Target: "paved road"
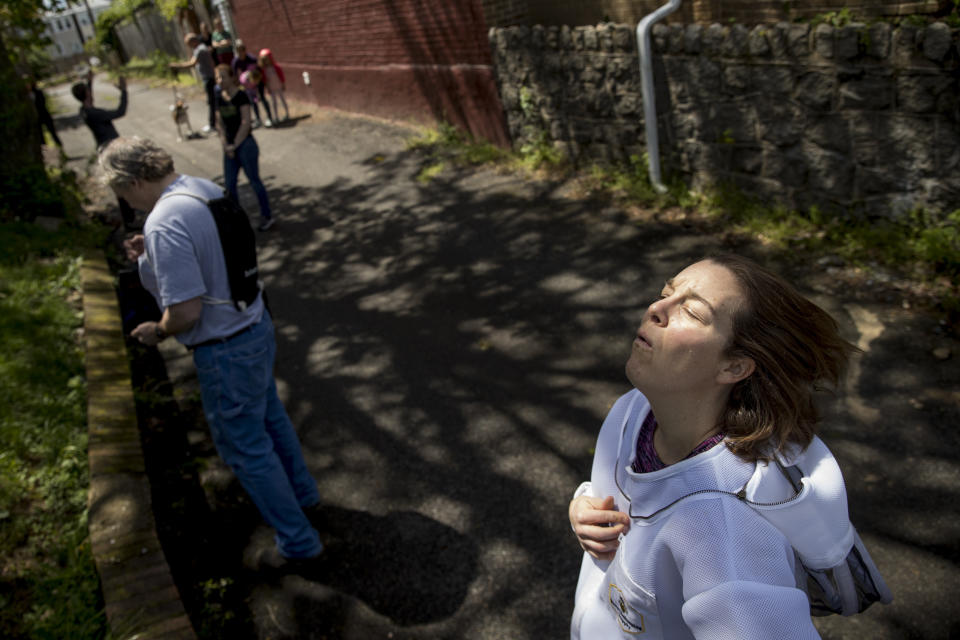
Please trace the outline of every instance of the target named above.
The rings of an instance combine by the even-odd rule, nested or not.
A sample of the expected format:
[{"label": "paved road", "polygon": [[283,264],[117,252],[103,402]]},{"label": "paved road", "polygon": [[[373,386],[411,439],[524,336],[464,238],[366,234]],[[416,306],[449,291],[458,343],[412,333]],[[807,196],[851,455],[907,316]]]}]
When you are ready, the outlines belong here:
[{"label": "paved road", "polygon": [[[592,446],[605,411],[628,386],[622,372],[635,324],[665,279],[721,242],[680,225],[637,221],[618,209],[565,196],[564,188],[476,170],[451,170],[425,185],[414,178],[430,160],[405,148],[408,129],[376,121],[316,111],[285,129],[256,130],[264,176],[279,223],[262,237],[261,258],[279,328],[278,379],[328,508],[325,518],[337,570],[312,580],[294,576],[261,581],[249,596],[259,638],[565,638],[580,556],[566,520],[566,504],[573,490],[589,473]],[[846,474],[853,519],[895,592],[896,602],[852,619],[831,618],[817,623],[826,639],[960,638],[960,614],[953,600],[960,589],[958,384],[960,348],[934,317],[902,309],[899,299],[876,301],[850,290],[844,299],[826,293],[824,273],[795,274],[815,299],[831,311],[864,353],[854,366],[846,392],[823,400],[827,418],[823,432]],[[169,114],[170,90],[133,85],[128,116],[116,123],[121,133],[151,136],[174,154],[178,170],[222,181],[219,145],[213,138],[179,143]],[[63,138],[73,166],[83,168],[93,145],[89,132],[62,119]],[[205,120],[203,98],[192,96],[190,114],[195,127]],[[263,544],[264,528],[239,529],[252,545]],[[116,91],[97,85],[99,103],[115,102]],[[241,198],[255,212],[255,198],[242,179]],[[777,263],[762,247],[742,247],[745,252]],[[935,347],[950,348],[952,359],[934,358]]]}]

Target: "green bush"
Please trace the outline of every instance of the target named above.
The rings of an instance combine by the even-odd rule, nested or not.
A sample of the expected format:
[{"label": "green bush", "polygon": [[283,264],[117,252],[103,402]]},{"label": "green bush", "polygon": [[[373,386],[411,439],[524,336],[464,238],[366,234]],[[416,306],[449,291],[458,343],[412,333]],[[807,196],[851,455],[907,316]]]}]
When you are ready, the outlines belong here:
[{"label": "green bush", "polygon": [[910,244],[917,259],[927,264],[934,273],[956,278],[960,275],[960,208],[939,219],[921,211],[915,213],[912,220],[913,232]]},{"label": "green bush", "polygon": [[564,165],[566,161],[565,155],[554,146],[550,140],[549,135],[543,130],[532,135],[526,142],[521,145],[516,161],[522,167],[530,170],[545,169],[555,169]]}]

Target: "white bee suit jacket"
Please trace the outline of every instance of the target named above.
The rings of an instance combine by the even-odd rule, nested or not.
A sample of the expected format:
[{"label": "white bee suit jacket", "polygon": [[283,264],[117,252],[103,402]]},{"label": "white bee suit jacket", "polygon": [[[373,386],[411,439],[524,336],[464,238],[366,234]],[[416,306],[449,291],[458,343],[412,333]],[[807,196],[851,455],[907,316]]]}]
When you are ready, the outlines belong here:
[{"label": "white bee suit jacket", "polygon": [[[736,493],[747,486],[748,499],[758,502],[786,499],[795,494],[786,478],[776,478],[765,465],[743,462],[722,445],[652,473],[636,474],[632,470],[638,431],[650,409],[647,399],[635,389],[618,399],[604,422],[597,443],[590,482],[578,488],[578,494],[614,498],[617,510],[631,514],[631,525],[612,561],[599,561],[584,553],[570,631],[573,640],[607,640],[615,638],[723,640],[819,639],[811,621],[808,595],[797,586],[795,551],[781,532],[745,503],[715,490]],[[751,480],[757,474],[765,474],[762,484]]]}]

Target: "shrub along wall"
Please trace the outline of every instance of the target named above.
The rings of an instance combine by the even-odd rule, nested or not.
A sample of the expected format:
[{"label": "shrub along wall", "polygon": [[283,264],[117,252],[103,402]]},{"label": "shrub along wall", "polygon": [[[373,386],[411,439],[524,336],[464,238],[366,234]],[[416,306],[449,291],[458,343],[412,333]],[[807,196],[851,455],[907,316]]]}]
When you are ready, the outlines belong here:
[{"label": "shrub along wall", "polygon": [[[679,173],[695,188],[718,182],[732,182],[757,195],[803,210],[812,205],[882,216],[901,215],[918,206],[947,212],[960,206],[960,57],[956,31],[939,22],[923,27],[856,24],[838,28],[825,24],[778,23],[754,26],[656,25],[653,42],[661,160],[667,172]],[[603,24],[596,27],[515,27],[491,29],[490,36],[500,94],[515,145],[543,137],[579,161],[622,161],[645,152],[643,113],[635,31],[628,25]]]}]

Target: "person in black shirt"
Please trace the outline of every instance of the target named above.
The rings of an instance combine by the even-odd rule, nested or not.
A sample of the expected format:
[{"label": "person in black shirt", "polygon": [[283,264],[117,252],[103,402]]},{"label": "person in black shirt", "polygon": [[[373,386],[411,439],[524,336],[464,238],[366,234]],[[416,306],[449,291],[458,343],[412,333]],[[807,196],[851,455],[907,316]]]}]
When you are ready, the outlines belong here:
[{"label": "person in black shirt", "polygon": [[[85,82],[78,82],[72,85],[71,93],[82,104],[78,114],[92,132],[98,150],[102,149],[107,143],[120,136],[113,124],[113,120],[125,116],[128,102],[126,81],[123,76],[119,76],[115,85],[120,92],[120,99],[118,107],[114,110],[107,110],[93,107],[93,91],[92,86],[94,74],[91,68],[87,73]],[[118,203],[122,219],[128,229],[134,225],[135,219],[135,211],[125,199],[118,197]]]},{"label": "person in black shirt", "polygon": [[120,136],[113,125],[112,121],[125,115],[128,102],[127,98],[126,81],[123,76],[118,77],[116,85],[120,92],[120,99],[119,106],[114,110],[107,110],[93,107],[93,93],[92,89],[93,71],[87,73],[86,82],[77,82],[71,88],[71,92],[76,99],[81,102],[80,117],[93,133],[98,149],[108,142]]},{"label": "person in black shirt", "polygon": [[55,144],[58,147],[62,150],[63,145],[56,132],[53,119],[46,105],[46,98],[43,92],[38,86],[36,80],[31,77],[26,77],[29,88],[36,110],[38,117],[40,132],[41,145],[44,140],[43,128],[46,128]]},{"label": "person in black shirt", "polygon": [[239,203],[237,189],[239,170],[242,168],[258,199],[261,221],[258,228],[262,231],[269,229],[274,223],[270,208],[267,192],[260,178],[258,165],[259,149],[251,133],[251,115],[250,100],[245,91],[238,83],[233,71],[229,65],[221,64],[216,67],[215,75],[219,90],[216,95],[217,127],[224,151],[224,178],[228,195]]}]

